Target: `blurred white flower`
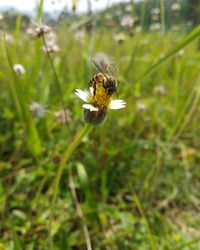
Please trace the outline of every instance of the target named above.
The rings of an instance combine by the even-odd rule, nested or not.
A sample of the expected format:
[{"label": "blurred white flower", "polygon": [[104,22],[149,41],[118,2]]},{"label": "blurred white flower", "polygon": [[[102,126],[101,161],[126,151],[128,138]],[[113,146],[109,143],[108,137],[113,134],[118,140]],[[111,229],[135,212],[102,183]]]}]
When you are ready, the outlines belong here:
[{"label": "blurred white flower", "polygon": [[122,10],[121,9],[117,9],[115,12],[115,15],[119,17],[122,16]]},{"label": "blurred white flower", "polygon": [[161,28],[161,24],[157,22],[158,23],[154,23],[150,25],[150,30],[153,31],[159,31]]},{"label": "blurred white flower", "polygon": [[42,47],[44,48],[42,48],[45,53],[48,53],[55,52],[53,53],[60,52],[60,48],[57,44],[51,43],[53,44],[48,43],[50,44],[45,44],[47,45]]},{"label": "blurred white flower", "polygon": [[35,31],[36,35],[40,37],[41,36],[44,34],[45,34],[51,31],[51,28],[48,26],[42,23],[38,23],[35,28]]},{"label": "blurred white flower", "polygon": [[160,85],[158,85],[154,87],[154,90],[155,94],[164,95],[166,95],[167,91],[165,87],[166,86]]},{"label": "blurred white flower", "polygon": [[59,110],[54,112],[54,119],[60,123],[62,123],[71,122],[72,118],[71,120],[71,114],[69,110],[67,109],[61,109]]},{"label": "blurred white flower", "polygon": [[178,25],[173,25],[172,27],[172,31],[177,32],[179,32],[181,29],[182,28]]},{"label": "blurred white flower", "polygon": [[171,6],[171,10],[175,12],[177,12],[181,10],[181,5],[178,3],[173,3]]},{"label": "blurred white flower", "polygon": [[19,64],[15,64],[13,65],[13,69],[18,75],[22,75],[25,74],[25,67],[24,69],[23,65]]},{"label": "blurred white flower", "polygon": [[12,35],[7,33],[6,35],[5,33],[5,39],[6,43],[11,44],[14,42],[14,39]]},{"label": "blurred white flower", "polygon": [[193,25],[193,21],[189,20],[187,23],[187,26],[190,27]]},{"label": "blurred white flower", "polygon": [[146,104],[139,102],[136,104],[136,108],[138,112],[142,112],[146,110],[147,108]]},{"label": "blurred white flower", "polygon": [[32,38],[41,37],[45,34],[49,33],[51,30],[52,29],[48,26],[40,22],[41,23],[33,23],[33,26],[28,28],[26,31],[28,35],[30,35]]},{"label": "blurred white flower", "polygon": [[132,12],[133,10],[133,5],[129,4],[128,3],[125,7],[125,11],[128,12]]},{"label": "blurred white flower", "polygon": [[151,15],[159,15],[160,13],[160,8],[156,7],[158,8],[155,8],[151,9]]},{"label": "blurred white flower", "polygon": [[134,26],[133,25],[135,21],[132,16],[127,15],[123,17],[122,18],[120,23],[122,27],[126,27],[130,28]]},{"label": "blurred white flower", "polygon": [[44,52],[49,53],[53,52],[57,53],[55,52],[60,52],[60,48],[57,44],[57,38],[55,33],[51,31],[51,32],[48,33],[44,35],[45,43],[45,44],[42,49],[43,49]]},{"label": "blurred white flower", "polygon": [[78,43],[82,44],[84,43],[85,35],[85,31],[81,30],[78,31],[77,30],[74,34],[74,37],[75,41],[80,42]]},{"label": "blurred white flower", "polygon": [[55,43],[57,40],[57,36],[55,32],[51,31],[47,33],[43,36],[45,36],[45,40],[48,42],[52,43],[53,41]]},{"label": "blurred white flower", "polygon": [[42,105],[38,103],[33,101],[29,106],[29,108],[31,112],[35,117],[39,117],[41,118],[45,116],[46,112],[46,111],[43,105]]},{"label": "blurred white flower", "polygon": [[134,30],[136,34],[137,33],[140,33],[142,31],[142,27],[139,25],[137,25]]},{"label": "blurred white flower", "polygon": [[35,37],[35,32],[34,28],[30,27],[29,26],[26,30],[26,32],[29,36],[34,37]]},{"label": "blurred white flower", "polygon": [[182,56],[185,54],[185,50],[184,49],[180,49],[182,50],[178,51],[177,55],[181,57]]},{"label": "blurred white flower", "polygon": [[120,32],[118,33],[114,36],[114,38],[117,42],[122,43],[127,39],[127,36],[124,34],[126,33]]}]

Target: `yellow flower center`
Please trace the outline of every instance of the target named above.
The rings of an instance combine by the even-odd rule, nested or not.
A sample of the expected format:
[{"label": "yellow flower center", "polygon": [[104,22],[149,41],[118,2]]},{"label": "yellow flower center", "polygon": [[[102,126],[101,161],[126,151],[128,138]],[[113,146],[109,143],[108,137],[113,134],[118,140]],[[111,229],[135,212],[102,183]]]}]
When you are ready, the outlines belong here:
[{"label": "yellow flower center", "polygon": [[101,86],[98,86],[96,90],[96,94],[93,96],[91,96],[90,102],[94,107],[98,107],[100,110],[104,110],[108,109],[108,107],[110,103],[112,98],[108,94],[105,88]]}]

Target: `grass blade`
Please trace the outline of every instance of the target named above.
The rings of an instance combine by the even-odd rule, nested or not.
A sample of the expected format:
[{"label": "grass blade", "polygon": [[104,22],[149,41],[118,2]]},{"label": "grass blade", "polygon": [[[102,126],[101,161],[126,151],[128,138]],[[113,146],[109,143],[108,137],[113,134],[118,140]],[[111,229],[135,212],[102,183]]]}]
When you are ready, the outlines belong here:
[{"label": "grass blade", "polygon": [[43,0],[40,0],[39,2],[37,16],[38,20],[41,20],[42,16],[43,6]]},{"label": "grass blade", "polygon": [[199,241],[200,241],[200,236],[198,237],[197,237],[190,241],[174,249],[175,250],[180,250],[184,248],[184,247],[188,247]]},{"label": "grass blade", "polygon": [[164,63],[171,58],[179,51],[185,47],[197,38],[200,34],[200,25],[190,33],[179,43],[169,52],[162,58],[158,61],[143,74],[136,82],[138,82],[144,79],[151,74],[157,69]]},{"label": "grass blade", "polygon": [[13,64],[10,57],[7,46],[6,49],[7,58],[9,65],[11,73],[11,77],[12,77],[11,81],[8,81],[9,88],[10,88],[13,99],[20,118],[23,122],[28,136],[27,141],[31,152],[35,155],[39,155],[41,151],[41,144],[37,129],[34,122],[30,112],[29,109],[25,95],[24,91],[21,86],[20,82],[13,69]]},{"label": "grass blade", "polygon": [[161,22],[162,32],[164,35],[165,29],[165,7],[164,0],[160,0],[160,14]]}]

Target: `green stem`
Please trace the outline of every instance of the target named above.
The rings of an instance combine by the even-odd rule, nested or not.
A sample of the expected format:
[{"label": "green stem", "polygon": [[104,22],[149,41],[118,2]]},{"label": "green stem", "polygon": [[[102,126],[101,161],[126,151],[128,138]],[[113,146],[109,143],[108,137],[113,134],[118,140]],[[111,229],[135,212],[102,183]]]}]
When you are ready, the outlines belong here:
[{"label": "green stem", "polygon": [[145,30],[145,19],[146,5],[146,0],[144,0],[141,5],[141,22],[142,32],[146,31]]},{"label": "green stem", "polygon": [[64,116],[65,124],[67,124],[67,117],[65,108],[65,104],[62,91],[60,82],[57,75],[56,70],[54,65],[53,60],[51,56],[49,50],[48,52],[48,48],[46,40],[44,34],[42,36],[44,46],[46,49],[46,53],[52,69],[55,81],[55,82],[57,86],[61,101],[61,103],[63,107]]},{"label": "green stem", "polygon": [[165,9],[164,0],[160,0],[160,12],[161,22],[162,32],[164,35],[165,29]]},{"label": "green stem", "polygon": [[85,136],[91,131],[92,127],[91,125],[86,124],[84,128],[79,132],[77,134],[74,139],[74,140],[69,146],[63,155],[61,163],[58,169],[53,188],[53,195],[50,207],[49,229],[49,237],[50,249],[53,249],[53,244],[51,232],[51,229],[53,218],[55,208],[55,204],[57,196],[61,177],[66,163],[74,151],[80,143]]}]

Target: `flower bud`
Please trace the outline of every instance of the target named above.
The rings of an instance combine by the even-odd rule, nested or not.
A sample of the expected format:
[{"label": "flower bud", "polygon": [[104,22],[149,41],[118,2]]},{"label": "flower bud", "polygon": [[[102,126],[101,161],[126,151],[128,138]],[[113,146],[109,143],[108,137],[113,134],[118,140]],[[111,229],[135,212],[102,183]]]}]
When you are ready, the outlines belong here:
[{"label": "flower bud", "polygon": [[96,126],[104,122],[107,116],[108,110],[105,111],[101,110],[95,111],[91,111],[88,109],[84,109],[83,115],[83,119],[85,123],[91,124],[95,126]]}]

